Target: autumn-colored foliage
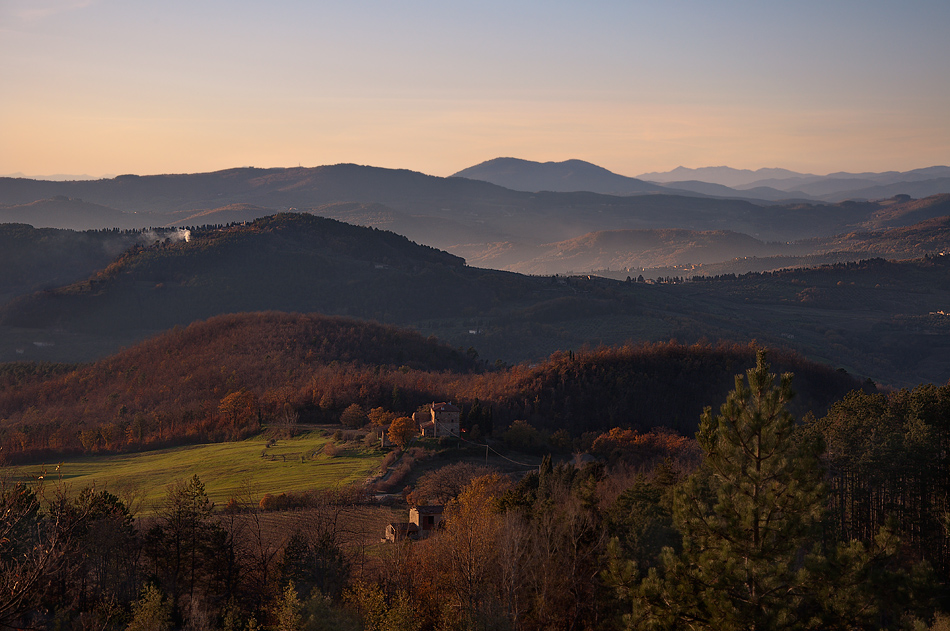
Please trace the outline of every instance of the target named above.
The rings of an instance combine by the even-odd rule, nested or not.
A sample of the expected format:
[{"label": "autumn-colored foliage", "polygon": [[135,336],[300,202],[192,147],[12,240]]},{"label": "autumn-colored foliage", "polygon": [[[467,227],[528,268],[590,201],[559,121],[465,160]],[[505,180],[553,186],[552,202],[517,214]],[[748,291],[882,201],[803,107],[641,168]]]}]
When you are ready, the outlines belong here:
[{"label": "autumn-colored foliage", "polygon": [[[754,347],[665,344],[600,348],[576,353],[558,353],[538,364],[485,371],[466,353],[394,327],[336,317],[269,312],[221,316],[166,333],[89,366],[7,365],[0,369],[0,452],[10,462],[56,453],[134,450],[188,442],[234,440],[254,434],[262,424],[292,431],[297,423],[337,423],[347,406],[372,411],[374,422],[409,412],[430,401],[457,401],[461,406],[463,428],[499,434],[516,421],[537,431],[532,448],[545,449],[544,438],[556,433],[567,449],[570,437],[620,427],[647,435],[653,427],[667,427],[684,436],[693,434],[704,401],[719,403],[735,371],[753,362]],[[821,416],[829,404],[860,384],[847,375],[809,363],[794,355],[773,353],[775,366],[796,373],[798,415],[810,410]]]},{"label": "autumn-colored foliage", "polygon": [[695,450],[693,442],[667,428],[654,428],[644,434],[635,430],[625,429],[615,427],[595,438],[590,449],[591,453],[610,461],[619,460],[636,463],[650,463],[669,458],[676,458]]},{"label": "autumn-colored foliage", "polygon": [[193,441],[238,439],[259,430],[259,419],[265,423],[286,422],[287,407],[307,421],[335,422],[348,404],[362,402],[369,406],[392,405],[395,397],[404,405],[418,405],[432,398],[431,387],[472,369],[474,365],[465,355],[408,331],[343,318],[272,312],[223,316],[168,332],[104,360],[83,366],[13,364],[0,371],[0,444],[7,459],[80,451],[118,451]]},{"label": "autumn-colored foliage", "polygon": [[411,417],[403,416],[394,420],[389,427],[387,435],[390,441],[402,450],[406,445],[419,431],[418,425]]}]

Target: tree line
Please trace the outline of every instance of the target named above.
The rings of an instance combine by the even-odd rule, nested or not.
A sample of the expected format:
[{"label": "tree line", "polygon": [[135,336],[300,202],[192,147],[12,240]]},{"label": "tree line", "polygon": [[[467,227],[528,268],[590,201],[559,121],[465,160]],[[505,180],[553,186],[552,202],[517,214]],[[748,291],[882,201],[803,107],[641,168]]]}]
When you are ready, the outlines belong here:
[{"label": "tree line", "polygon": [[[0,454],[10,463],[81,453],[115,453],[197,442],[242,439],[292,414],[303,423],[336,423],[346,408],[357,404],[365,413],[380,406],[398,416],[411,415],[419,406],[436,401],[454,401],[462,406],[468,428],[476,424],[483,436],[521,419],[550,434],[562,429],[572,437],[622,426],[644,432],[661,425],[688,436],[694,433],[703,401],[720,402],[735,368],[753,357],[755,346],[667,343],[600,348],[555,354],[537,365],[491,368],[478,361],[476,355],[394,327],[336,317],[269,312],[220,316],[167,332],[109,358],[84,366],[8,364],[0,372]],[[798,373],[802,392],[796,413],[820,413],[860,383],[846,374],[807,362],[794,354],[774,352],[777,363]]]},{"label": "tree line", "polygon": [[[73,497],[9,483],[0,488],[0,623],[13,628],[188,629],[664,629],[910,629],[931,623],[947,594],[946,479],[945,427],[950,420],[950,388],[926,387],[885,397],[857,392],[833,407],[824,418],[799,421],[788,410],[792,395],[790,374],[777,379],[761,352],[754,367],[736,377],[733,389],[716,413],[708,407],[702,415],[694,449],[698,457],[638,459],[634,455],[657,445],[629,429],[603,433],[599,452],[629,455],[579,466],[546,458],[538,469],[516,480],[485,468],[457,463],[422,477],[408,494],[411,502],[445,503],[444,526],[429,540],[376,545],[372,552],[350,537],[360,494],[336,492],[300,498],[304,511],[296,529],[283,529],[277,543],[265,537],[261,508],[236,498],[222,509],[213,507],[197,476],[174,484],[151,516],[135,516],[124,501],[106,491],[88,489]],[[667,444],[683,457],[694,448]]]}]

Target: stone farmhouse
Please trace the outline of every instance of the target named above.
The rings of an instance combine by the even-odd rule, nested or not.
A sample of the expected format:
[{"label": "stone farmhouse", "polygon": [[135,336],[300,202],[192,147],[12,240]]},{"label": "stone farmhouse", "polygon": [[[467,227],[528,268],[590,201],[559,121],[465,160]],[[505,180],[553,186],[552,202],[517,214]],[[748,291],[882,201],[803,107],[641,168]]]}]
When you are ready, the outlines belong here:
[{"label": "stone farmhouse", "polygon": [[445,402],[437,403],[433,402],[430,409],[431,417],[428,421],[421,423],[420,427],[423,437],[428,438],[460,437],[460,409],[452,404]]},{"label": "stone farmhouse", "polygon": [[443,519],[444,506],[420,506],[409,508],[409,522],[393,522],[386,527],[385,539],[390,542],[395,542],[410,539],[414,540],[425,539],[432,535],[439,527]]}]

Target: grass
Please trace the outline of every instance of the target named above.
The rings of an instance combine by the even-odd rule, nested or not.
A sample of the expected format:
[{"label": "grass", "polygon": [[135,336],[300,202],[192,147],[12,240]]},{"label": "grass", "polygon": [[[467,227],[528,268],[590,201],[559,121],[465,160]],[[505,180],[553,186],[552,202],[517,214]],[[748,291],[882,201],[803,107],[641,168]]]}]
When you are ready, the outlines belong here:
[{"label": "grass", "polygon": [[362,482],[378,468],[383,455],[379,452],[362,448],[344,449],[338,456],[315,455],[330,439],[318,431],[303,433],[292,439],[282,439],[269,448],[265,437],[259,436],[238,442],[192,445],[138,453],[86,456],[24,467],[17,472],[18,479],[34,480],[43,475],[45,484],[61,480],[71,495],[92,484],[98,489],[106,489],[122,497],[134,497],[140,512],[147,513],[164,498],[168,484],[197,475],[205,485],[209,497],[220,507],[231,497],[242,497],[249,493],[256,502],[263,494],[331,488]]}]

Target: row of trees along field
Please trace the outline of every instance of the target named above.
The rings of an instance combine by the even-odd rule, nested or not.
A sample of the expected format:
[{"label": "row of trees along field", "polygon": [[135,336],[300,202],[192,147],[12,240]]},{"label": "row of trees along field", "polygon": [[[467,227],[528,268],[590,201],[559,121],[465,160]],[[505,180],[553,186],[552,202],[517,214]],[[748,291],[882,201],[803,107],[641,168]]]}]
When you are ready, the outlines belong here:
[{"label": "row of trees along field", "polygon": [[[455,401],[483,435],[520,419],[548,432],[563,430],[574,437],[619,426],[645,431],[659,424],[692,436],[704,402],[720,403],[736,369],[753,361],[753,346],[669,343],[592,349],[557,354],[533,366],[488,369],[469,354],[405,330],[343,318],[271,312],[221,316],[162,334],[109,358],[81,366],[9,364],[0,366],[0,452],[8,464],[71,454],[130,451],[197,442],[241,439],[259,431],[262,424],[279,424],[293,417],[304,423],[336,423],[349,405],[358,405],[366,412],[379,406],[401,417],[432,401]],[[775,350],[774,359],[781,368],[798,374],[800,393],[795,412],[823,414],[829,405],[860,385],[848,375]]]},{"label": "row of trees along field", "polygon": [[689,445],[666,442],[671,458],[637,461],[638,433],[620,429],[603,434],[599,449],[622,457],[581,467],[545,460],[539,468],[518,480],[460,463],[422,477],[410,498],[446,502],[442,531],[423,541],[379,545],[380,524],[359,519],[369,511],[357,493],[310,494],[288,503],[300,507],[276,528],[251,498],[234,498],[223,511],[212,506],[198,477],[173,485],[152,516],[136,517],[121,499],[93,488],[71,497],[6,483],[0,493],[0,623],[10,628],[157,629],[356,629],[425,631],[439,629],[705,629],[721,631],[763,629],[924,629],[947,603],[946,512],[948,388],[925,387],[888,397],[854,393],[821,418],[799,423],[789,412],[791,375],[776,379],[761,352],[754,368],[739,376],[718,414],[708,408],[702,416],[697,439],[700,459]]}]

